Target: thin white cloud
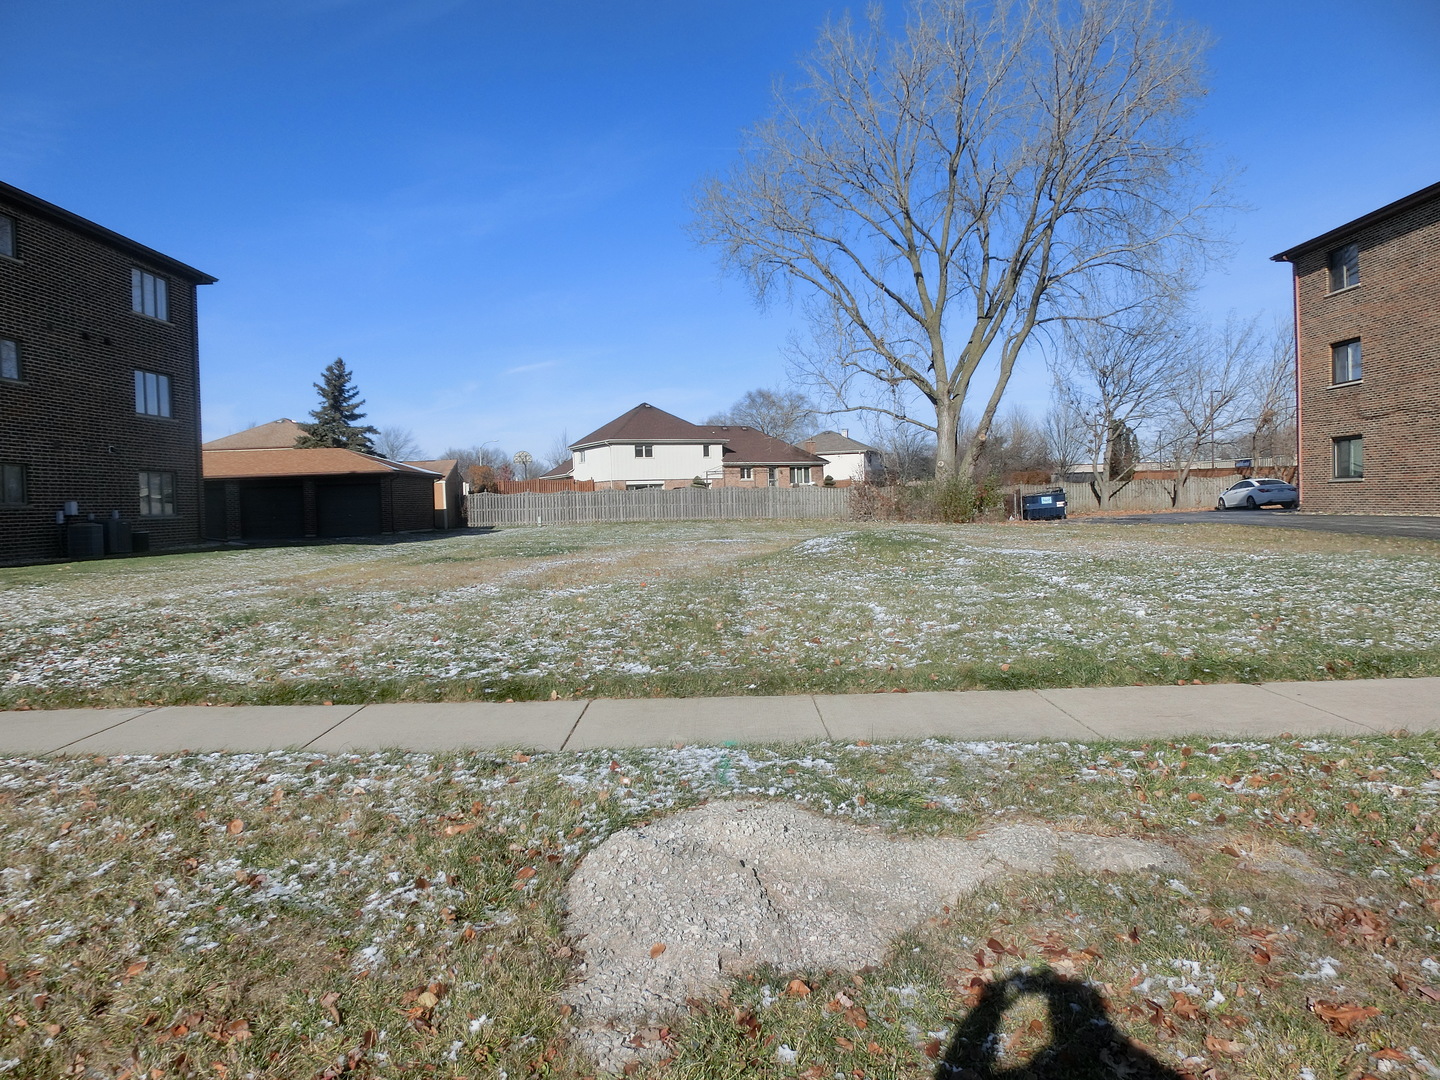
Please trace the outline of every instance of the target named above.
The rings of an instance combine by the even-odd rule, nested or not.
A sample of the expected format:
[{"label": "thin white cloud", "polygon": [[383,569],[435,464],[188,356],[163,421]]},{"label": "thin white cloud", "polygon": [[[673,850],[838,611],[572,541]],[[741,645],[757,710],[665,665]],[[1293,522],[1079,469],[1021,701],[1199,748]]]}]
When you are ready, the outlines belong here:
[{"label": "thin white cloud", "polygon": [[536,363],[516,366],[504,370],[501,374],[508,375],[513,375],[531,372],[555,367],[559,365],[559,361],[550,360]]}]

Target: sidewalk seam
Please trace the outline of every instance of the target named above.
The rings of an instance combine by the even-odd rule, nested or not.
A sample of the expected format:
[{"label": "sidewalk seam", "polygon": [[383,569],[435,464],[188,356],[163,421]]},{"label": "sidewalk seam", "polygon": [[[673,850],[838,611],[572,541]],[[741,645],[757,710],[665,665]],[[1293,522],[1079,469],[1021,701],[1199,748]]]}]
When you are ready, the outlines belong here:
[{"label": "sidewalk seam", "polygon": [[814,694],[807,695],[811,703],[827,740],[833,741],[834,737],[830,731],[824,717],[823,711],[821,710]]},{"label": "sidewalk seam", "polygon": [[153,706],[115,723],[86,734],[45,752],[49,754],[55,754],[61,752],[64,748],[94,736],[114,729],[142,716],[147,715],[163,707],[161,706]]},{"label": "sidewalk seam", "polygon": [[590,705],[596,699],[586,699],[585,704],[565,738],[562,742],[557,752],[564,751],[566,747],[571,740]]},{"label": "sidewalk seam", "polygon": [[370,703],[363,703],[305,743],[299,745],[297,749],[302,750],[306,749],[312,744],[325,736],[364,710]]},{"label": "sidewalk seam", "polygon": [[1293,704],[1299,704],[1334,717],[1348,723],[1351,723],[1376,733],[1384,734],[1386,729],[1374,727],[1368,724],[1309,702],[1303,702],[1271,690],[1267,684],[1261,683],[1259,684],[1251,684],[1275,696]]},{"label": "sidewalk seam", "polygon": [[1047,696],[1043,690],[1034,689],[1029,692],[1038,696],[1081,727],[1100,738],[1113,738],[1087,724],[1071,713],[1058,703]]}]

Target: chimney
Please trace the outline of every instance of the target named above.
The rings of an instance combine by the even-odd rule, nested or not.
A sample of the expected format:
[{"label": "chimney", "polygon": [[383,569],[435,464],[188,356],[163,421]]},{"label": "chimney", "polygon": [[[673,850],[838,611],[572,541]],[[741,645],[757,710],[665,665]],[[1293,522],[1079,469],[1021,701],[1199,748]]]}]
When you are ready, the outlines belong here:
[{"label": "chimney", "polygon": [[814,454],[814,438],[809,438],[802,445],[802,449],[808,453]]},{"label": "chimney", "polygon": [[842,428],[841,433],[844,438],[849,438],[849,428]]}]

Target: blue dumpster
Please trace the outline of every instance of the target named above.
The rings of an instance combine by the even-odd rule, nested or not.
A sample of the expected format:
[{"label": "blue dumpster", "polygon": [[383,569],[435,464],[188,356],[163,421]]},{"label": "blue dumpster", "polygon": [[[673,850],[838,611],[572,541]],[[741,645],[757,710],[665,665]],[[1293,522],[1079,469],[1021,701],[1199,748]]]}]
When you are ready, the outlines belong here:
[{"label": "blue dumpster", "polygon": [[1022,519],[1027,520],[1051,520],[1064,519],[1066,515],[1066,496],[1063,488],[1058,488],[1048,492],[1022,496]]}]

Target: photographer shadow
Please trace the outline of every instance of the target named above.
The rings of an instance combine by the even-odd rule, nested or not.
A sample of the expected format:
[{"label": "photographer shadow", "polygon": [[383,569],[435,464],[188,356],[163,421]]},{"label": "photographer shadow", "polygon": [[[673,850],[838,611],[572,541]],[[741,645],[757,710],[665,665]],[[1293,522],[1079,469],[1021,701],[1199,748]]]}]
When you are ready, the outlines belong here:
[{"label": "photographer shadow", "polygon": [[[1111,1023],[1102,997],[1086,983],[1048,972],[1018,973],[984,987],[979,1000],[956,1031],[936,1071],[936,1080],[1163,1080],[1184,1080],[1184,1075],[1160,1063],[1153,1056],[1136,1046]],[[1052,1040],[1024,1063],[1001,1067],[997,1062],[1004,1039],[999,1030],[1004,1014],[1024,997],[1033,995],[1045,998]]]}]

